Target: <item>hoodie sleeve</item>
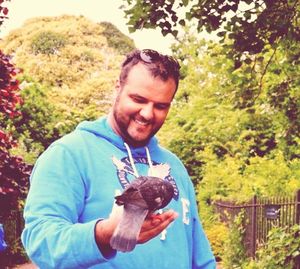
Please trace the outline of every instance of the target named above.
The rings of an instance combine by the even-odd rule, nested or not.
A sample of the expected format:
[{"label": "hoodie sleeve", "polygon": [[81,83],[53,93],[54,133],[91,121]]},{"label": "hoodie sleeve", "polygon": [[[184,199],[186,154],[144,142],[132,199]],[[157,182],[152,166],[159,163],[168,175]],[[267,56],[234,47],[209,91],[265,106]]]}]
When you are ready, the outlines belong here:
[{"label": "hoodie sleeve", "polygon": [[201,222],[199,218],[194,190],[192,183],[190,183],[190,192],[191,213],[193,224],[192,238],[193,242],[192,249],[192,269],[216,269],[216,263],[215,258],[213,254],[208,240],[203,229]]},{"label": "hoodie sleeve", "polygon": [[25,228],[22,234],[22,242],[30,258],[35,264],[41,268],[86,268],[96,264],[106,262],[110,257],[104,257],[99,250],[95,241],[94,232],[95,223],[99,220],[95,220],[85,223],[77,223],[84,206],[85,194],[85,186],[78,168],[71,153],[61,145],[53,145],[44,152],[35,165],[31,178],[31,184],[24,211],[25,224]]}]

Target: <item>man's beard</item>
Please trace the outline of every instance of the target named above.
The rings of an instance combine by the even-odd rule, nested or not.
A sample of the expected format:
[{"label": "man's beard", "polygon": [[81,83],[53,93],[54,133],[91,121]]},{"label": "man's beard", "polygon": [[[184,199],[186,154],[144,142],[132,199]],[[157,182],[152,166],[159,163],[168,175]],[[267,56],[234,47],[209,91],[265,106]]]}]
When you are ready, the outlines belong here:
[{"label": "man's beard", "polygon": [[151,132],[146,138],[141,140],[137,140],[130,135],[128,131],[128,127],[129,127],[131,121],[135,121],[134,120],[131,116],[125,117],[118,112],[118,109],[114,109],[113,114],[115,121],[119,129],[121,137],[123,138],[125,142],[132,146],[137,147],[145,146],[153,135],[156,133]]}]

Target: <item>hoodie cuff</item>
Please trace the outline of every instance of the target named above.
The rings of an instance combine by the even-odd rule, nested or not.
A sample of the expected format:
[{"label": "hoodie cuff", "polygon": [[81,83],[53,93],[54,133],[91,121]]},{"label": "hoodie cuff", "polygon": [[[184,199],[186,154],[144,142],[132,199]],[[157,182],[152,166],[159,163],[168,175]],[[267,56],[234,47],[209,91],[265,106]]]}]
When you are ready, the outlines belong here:
[{"label": "hoodie cuff", "polygon": [[[74,256],[78,263],[82,268],[86,268],[97,264],[106,262],[115,257],[117,252],[114,250],[110,253],[104,256],[99,249],[96,242],[95,237],[95,231],[94,233],[95,226],[99,219],[87,223],[81,224],[75,224],[76,228],[76,233],[75,231],[73,239],[74,245],[73,243],[74,248],[73,250]],[[77,243],[80,242],[80,244]],[[84,257],[84,259],[81,258]]]}]

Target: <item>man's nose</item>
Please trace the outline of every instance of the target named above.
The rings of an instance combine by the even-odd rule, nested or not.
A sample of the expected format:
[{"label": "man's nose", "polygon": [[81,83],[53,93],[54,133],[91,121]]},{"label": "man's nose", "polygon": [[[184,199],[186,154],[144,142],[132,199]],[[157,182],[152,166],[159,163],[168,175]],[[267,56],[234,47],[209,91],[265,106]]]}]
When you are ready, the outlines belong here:
[{"label": "man's nose", "polygon": [[153,105],[149,103],[150,104],[144,104],[140,111],[140,116],[144,118],[144,119],[148,121],[152,120],[154,116],[154,112]]}]

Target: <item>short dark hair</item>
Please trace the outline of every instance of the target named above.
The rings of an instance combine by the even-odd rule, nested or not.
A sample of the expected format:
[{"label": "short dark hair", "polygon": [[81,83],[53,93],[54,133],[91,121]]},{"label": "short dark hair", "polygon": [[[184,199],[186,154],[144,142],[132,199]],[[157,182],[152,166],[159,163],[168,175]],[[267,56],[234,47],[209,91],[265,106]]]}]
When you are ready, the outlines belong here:
[{"label": "short dark hair", "polygon": [[157,51],[148,49],[142,50],[135,50],[126,55],[126,57],[121,66],[121,70],[119,78],[121,86],[126,82],[129,73],[133,66],[139,63],[144,64],[154,77],[158,77],[165,81],[170,78],[174,79],[176,86],[176,91],[179,83],[180,71],[179,73],[180,67],[178,61],[174,58],[170,56],[161,54]]}]

